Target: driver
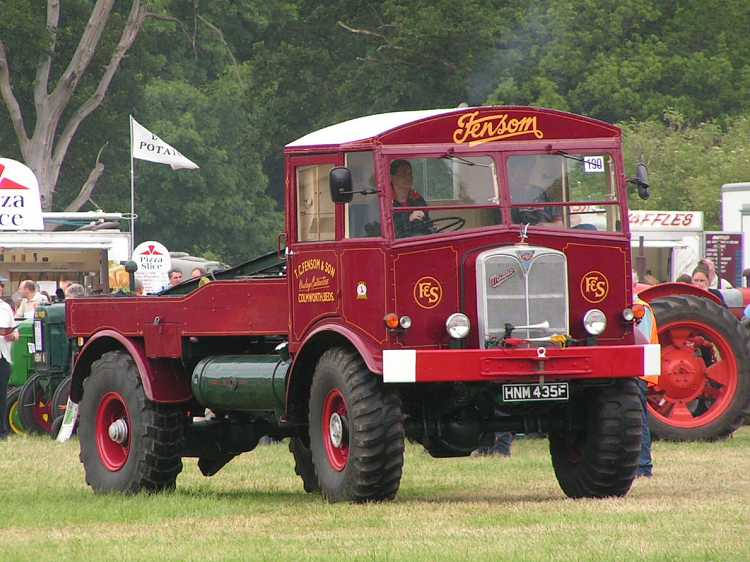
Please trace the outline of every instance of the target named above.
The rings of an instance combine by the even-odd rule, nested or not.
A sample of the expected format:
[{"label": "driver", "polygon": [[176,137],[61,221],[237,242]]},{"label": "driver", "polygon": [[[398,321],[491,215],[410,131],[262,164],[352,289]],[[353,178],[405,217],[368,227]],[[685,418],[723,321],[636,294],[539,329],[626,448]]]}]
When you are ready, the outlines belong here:
[{"label": "driver", "polygon": [[562,215],[561,208],[553,206],[545,207],[515,207],[520,203],[544,203],[560,200],[551,194],[559,182],[559,170],[555,169],[559,159],[552,157],[537,156],[530,158],[526,157],[509,159],[508,165],[511,196],[513,205],[512,212],[513,222],[517,224],[526,223],[533,225],[562,226]]},{"label": "driver", "polygon": [[[413,178],[411,164],[406,160],[400,159],[392,161],[390,169],[393,192],[393,207],[412,207],[427,206],[425,199],[413,189]],[[410,213],[402,212],[394,212],[393,219],[397,238],[407,237],[419,234],[428,234],[432,232],[429,214],[421,210],[415,210]]]}]

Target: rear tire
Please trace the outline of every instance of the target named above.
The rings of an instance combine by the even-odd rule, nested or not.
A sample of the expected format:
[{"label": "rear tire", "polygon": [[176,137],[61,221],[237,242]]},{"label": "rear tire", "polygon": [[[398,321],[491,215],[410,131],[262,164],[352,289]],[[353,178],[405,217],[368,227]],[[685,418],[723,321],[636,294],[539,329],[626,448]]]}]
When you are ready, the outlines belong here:
[{"label": "rear tire", "polygon": [[59,417],[64,417],[71,388],[72,376],[69,375],[62,380],[53,393],[50,406],[50,410],[53,422],[53,426],[51,430],[52,435],[56,437],[57,433],[54,429],[54,421]]},{"label": "rear tire", "polygon": [[399,487],[404,459],[404,431],[400,400],[396,394],[386,390],[381,380],[369,371],[357,353],[340,348],[325,351],[316,367],[310,394],[309,425],[311,454],[317,480],[323,496],[330,502],[346,501],[359,502],[389,500],[395,497]]},{"label": "rear tire", "polygon": [[305,492],[310,493],[315,493],[320,491],[316,474],[312,459],[312,455],[309,442],[309,437],[305,438],[301,436],[295,436],[290,439],[289,449],[293,456],[295,463],[295,473],[302,479]]},{"label": "rear tire", "polygon": [[105,354],[92,365],[90,376],[84,382],[84,393],[80,405],[78,433],[80,445],[80,459],[84,467],[87,482],[96,493],[117,492],[133,495],[143,490],[151,492],[173,489],[182,465],[179,451],[182,444],[184,424],[184,413],[176,406],[157,404],[146,399],[137,369],[132,359],[126,352],[114,351]]},{"label": "rear tire", "polygon": [[584,412],[583,424],[579,429],[566,432],[553,432],[549,434],[550,451],[555,474],[564,493],[571,498],[599,498],[625,495],[630,489],[638,468],[641,445],[642,421],[642,410],[637,382],[630,379],[616,381],[612,386],[588,390],[576,406]]},{"label": "rear tire", "polygon": [[14,387],[9,389],[6,398],[6,419],[4,421],[9,431],[18,435],[25,434],[26,431],[20,418],[19,409],[19,404],[18,399],[21,391],[21,387]]},{"label": "rear tire", "polygon": [[656,317],[662,353],[662,370],[658,385],[649,385],[648,400],[649,424],[654,437],[676,441],[711,441],[726,438],[739,427],[750,412],[750,353],[748,333],[737,319],[725,308],[706,298],[691,296],[676,296],[656,299],[651,304]]},{"label": "rear tire", "polygon": [[21,388],[18,400],[18,412],[25,431],[30,434],[45,434],[49,433],[53,419],[50,411],[51,395],[48,391],[52,380],[48,375],[35,374],[27,380]]}]

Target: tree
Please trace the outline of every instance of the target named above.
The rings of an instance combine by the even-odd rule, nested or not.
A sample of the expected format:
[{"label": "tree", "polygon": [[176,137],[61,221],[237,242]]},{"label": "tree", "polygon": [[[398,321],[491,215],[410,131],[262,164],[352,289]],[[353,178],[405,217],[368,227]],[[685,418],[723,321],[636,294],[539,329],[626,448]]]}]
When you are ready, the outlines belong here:
[{"label": "tree", "polygon": [[651,198],[645,202],[631,195],[630,202],[634,208],[659,209],[697,210],[705,212],[705,230],[717,230],[721,228],[721,184],[750,181],[750,147],[746,141],[750,136],[750,113],[738,116],[723,123],[713,121],[694,126],[684,124],[684,118],[670,110],[662,121],[628,122],[623,125],[623,132],[626,167],[633,173],[637,161],[643,156],[649,167],[649,180],[651,184]]},{"label": "tree", "polygon": [[750,103],[750,45],[746,31],[750,23],[750,4],[745,0],[728,0],[722,3],[639,0],[532,0],[524,7],[520,22],[509,39],[496,53],[499,71],[494,78],[496,86],[488,101],[494,103],[516,103],[547,106],[588,115],[609,121],[660,119],[663,111],[670,107],[678,111],[691,123],[744,111]]},{"label": "tree", "polygon": [[[0,93],[14,130],[21,158],[35,173],[39,181],[42,204],[45,210],[52,210],[55,191],[63,164],[72,142],[85,119],[100,107],[123,59],[135,41],[146,19],[155,15],[148,12],[140,0],[133,0],[128,16],[122,25],[119,39],[113,47],[101,74],[93,87],[87,89],[84,99],[78,100],[75,96],[87,74],[92,74],[90,67],[103,40],[105,29],[111,19],[121,19],[113,13],[114,0],[97,0],[64,69],[56,77],[54,71],[61,54],[67,54],[71,29],[60,26],[61,8],[59,0],[47,0],[45,32],[38,33],[40,13],[30,10],[28,2],[9,2],[7,13],[4,5],[2,36],[12,35],[15,40],[9,47],[0,37]],[[77,210],[88,200],[104,170],[98,154],[88,175],[78,194],[68,206],[67,210]],[[14,88],[13,67],[21,68],[30,63],[34,50],[39,52],[34,79],[20,84],[32,90],[20,93]],[[83,4],[73,6],[72,15],[81,11]],[[16,64],[11,66],[9,54],[18,56]],[[72,26],[81,21],[71,17]]]}]

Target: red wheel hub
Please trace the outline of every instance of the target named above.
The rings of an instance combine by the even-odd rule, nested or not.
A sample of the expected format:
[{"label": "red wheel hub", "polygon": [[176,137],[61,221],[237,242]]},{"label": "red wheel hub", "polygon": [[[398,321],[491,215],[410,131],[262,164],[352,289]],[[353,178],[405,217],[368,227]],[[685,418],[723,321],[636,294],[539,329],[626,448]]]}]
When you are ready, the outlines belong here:
[{"label": "red wheel hub", "polygon": [[42,395],[37,395],[34,406],[32,408],[32,415],[37,425],[46,432],[50,432],[52,423],[51,401],[46,400]]},{"label": "red wheel hub", "polygon": [[704,360],[696,355],[695,349],[688,347],[677,348],[671,346],[663,350],[662,359],[662,374],[660,378],[659,386],[674,400],[692,401],[699,396],[705,384],[705,376],[706,366]]},{"label": "red wheel hub", "polygon": [[725,413],[730,406],[738,385],[738,364],[726,339],[710,326],[697,321],[677,321],[658,327],[662,353],[661,373],[658,385],[650,385],[648,397],[649,413],[662,423],[681,428],[696,428],[709,424]]},{"label": "red wheel hub", "polygon": [[349,457],[349,431],[348,410],[342,394],[338,389],[332,389],[325,398],[322,415],[321,426],[324,444],[328,460],[333,469],[340,472],[346,467]]},{"label": "red wheel hub", "polygon": [[98,452],[103,465],[109,470],[113,472],[120,470],[127,463],[130,447],[130,420],[125,402],[121,395],[115,392],[111,392],[104,395],[101,400],[97,411],[95,433]]}]

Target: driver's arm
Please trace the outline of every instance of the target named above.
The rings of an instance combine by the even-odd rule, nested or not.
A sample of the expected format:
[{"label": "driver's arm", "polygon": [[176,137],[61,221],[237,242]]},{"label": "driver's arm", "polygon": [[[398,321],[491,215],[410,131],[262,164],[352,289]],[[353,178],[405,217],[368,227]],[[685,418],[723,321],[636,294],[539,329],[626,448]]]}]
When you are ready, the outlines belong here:
[{"label": "driver's arm", "polygon": [[[409,221],[412,222],[417,221],[430,220],[429,215],[427,212],[419,210],[409,213]],[[413,190],[413,197],[410,197],[409,206],[422,206],[426,207],[428,205],[424,198],[420,194]]]}]

